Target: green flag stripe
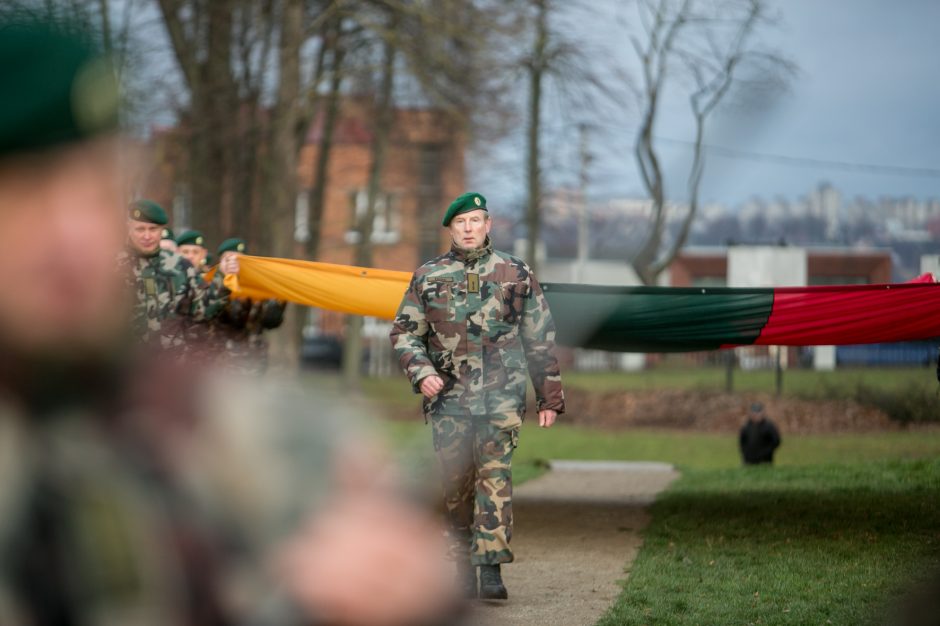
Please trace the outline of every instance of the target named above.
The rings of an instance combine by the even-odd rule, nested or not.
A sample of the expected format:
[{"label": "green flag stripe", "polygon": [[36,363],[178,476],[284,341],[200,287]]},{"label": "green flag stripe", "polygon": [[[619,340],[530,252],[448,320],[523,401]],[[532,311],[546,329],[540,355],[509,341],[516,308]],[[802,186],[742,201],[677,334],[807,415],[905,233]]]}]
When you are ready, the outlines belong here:
[{"label": "green flag stripe", "polygon": [[623,352],[674,352],[716,349],[729,344],[746,345],[754,342],[764,327],[773,307],[773,289],[610,287],[546,284],[544,288],[557,328],[557,341],[563,345]]}]

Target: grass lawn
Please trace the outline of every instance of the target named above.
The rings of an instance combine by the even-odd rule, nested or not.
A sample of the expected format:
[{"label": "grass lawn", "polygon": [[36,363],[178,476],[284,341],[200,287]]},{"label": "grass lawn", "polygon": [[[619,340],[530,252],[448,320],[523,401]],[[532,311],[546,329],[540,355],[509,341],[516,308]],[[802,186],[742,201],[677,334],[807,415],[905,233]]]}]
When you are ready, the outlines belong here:
[{"label": "grass lawn", "polygon": [[[639,430],[604,432],[560,424],[546,431],[527,421],[513,465],[517,484],[544,473],[547,459],[659,460],[674,463],[683,475],[652,507],[653,519],[622,594],[599,625],[848,624],[882,623],[877,614],[914,578],[940,566],[940,429],[861,434],[786,436],[773,468],[741,468],[734,434]],[[932,371],[925,369],[882,370],[796,371],[786,372],[785,393],[808,397],[833,397],[835,388],[851,398],[860,385],[880,390],[904,392],[910,385],[936,386]],[[723,389],[722,369],[661,369],[635,373],[566,374],[566,385],[593,391],[636,389]],[[418,474],[430,466],[431,433],[417,414],[413,422],[383,422],[391,442]],[[411,407],[416,399],[397,381],[369,381],[364,391],[375,399]],[[773,392],[773,372],[737,372],[736,390]]]},{"label": "grass lawn", "polygon": [[[520,446],[514,457],[514,472],[519,478],[537,475],[548,459],[611,460],[644,460],[670,462],[685,470],[737,468],[740,464],[735,435],[678,431],[659,431],[637,430],[606,432],[560,424],[550,429],[540,429],[528,419],[520,436]],[[836,464],[841,465],[879,461],[940,457],[940,429],[859,434],[786,436],[776,458],[779,467]],[[413,422],[382,422],[394,447],[412,457],[430,453],[431,439],[430,429],[419,417]]]},{"label": "grass lawn", "polygon": [[[543,473],[546,459],[600,459],[659,460],[677,464],[683,475],[652,507],[653,519],[622,595],[599,625],[861,624],[870,618],[912,578],[940,565],[940,430],[846,435],[788,436],[779,452],[776,467],[741,468],[733,436],[690,432],[640,430],[609,433],[562,425],[545,431],[527,422],[513,464],[517,484]],[[418,457],[430,462],[430,430],[420,421],[384,423],[392,442],[414,463]]]},{"label": "grass lawn", "polygon": [[685,469],[682,477],[652,506],[653,519],[622,595],[599,624],[603,626],[714,624],[845,624],[884,623],[875,616],[912,579],[940,565],[940,459],[765,468]]}]

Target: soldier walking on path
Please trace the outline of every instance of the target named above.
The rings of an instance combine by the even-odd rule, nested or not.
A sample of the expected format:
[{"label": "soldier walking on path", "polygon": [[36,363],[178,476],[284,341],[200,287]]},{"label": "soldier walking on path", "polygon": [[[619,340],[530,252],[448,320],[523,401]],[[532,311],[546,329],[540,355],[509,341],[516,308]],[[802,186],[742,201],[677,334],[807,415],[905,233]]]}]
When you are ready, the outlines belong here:
[{"label": "soldier walking on path", "polygon": [[[502,600],[509,596],[501,578],[500,564],[512,562],[511,460],[524,416],[527,372],[535,388],[540,427],[550,427],[565,407],[559,368],[554,346],[555,330],[548,304],[533,273],[522,260],[494,250],[488,236],[492,225],[483,195],[466,192],[450,205],[442,221],[453,239],[451,251],[418,267],[401,304],[390,337],[400,362],[415,391],[424,395],[424,413],[432,424],[434,446],[441,464],[445,504],[456,556],[460,585],[467,596]],[[479,590],[475,567],[480,567]]]}]

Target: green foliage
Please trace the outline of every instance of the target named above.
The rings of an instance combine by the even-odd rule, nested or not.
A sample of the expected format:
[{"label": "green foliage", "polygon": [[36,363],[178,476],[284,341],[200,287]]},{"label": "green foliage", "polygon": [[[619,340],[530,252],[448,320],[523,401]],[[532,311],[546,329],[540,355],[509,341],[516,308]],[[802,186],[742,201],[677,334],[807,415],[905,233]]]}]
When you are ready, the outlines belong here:
[{"label": "green foliage", "polygon": [[919,384],[912,382],[896,391],[892,391],[872,386],[857,385],[855,398],[860,404],[877,407],[886,413],[891,419],[904,423],[919,423],[940,421],[940,395],[936,388],[931,389]]},{"label": "green foliage", "polygon": [[860,624],[877,618],[884,605],[911,581],[940,565],[940,506],[940,459],[823,466],[742,468],[719,470],[689,470],[652,506],[653,522],[646,532],[644,546],[631,571],[623,595],[600,622],[601,626],[712,624]]},{"label": "green foliage", "polygon": [[[854,397],[859,388],[901,392],[914,387],[935,392],[938,386],[933,370],[928,368],[866,368],[862,369],[841,369],[827,372],[799,369],[785,370],[783,379],[785,395],[814,399],[846,399]],[[563,372],[563,379],[568,386],[589,391],[645,391],[667,389],[683,389],[720,391],[725,389],[725,369],[720,367],[670,367],[666,366],[635,372]],[[775,372],[768,370],[743,371],[734,371],[734,392],[774,393],[775,389]]]},{"label": "green foliage", "polygon": [[[784,396],[820,400],[853,400],[862,405],[880,409],[890,418],[902,423],[940,422],[940,388],[932,370],[925,368],[884,368],[880,369],[853,369],[819,372],[808,370],[789,370],[784,373]],[[725,371],[716,367],[690,368],[674,368],[667,367],[634,372],[567,373],[564,378],[567,386],[593,392],[673,390],[724,391]],[[734,391],[744,393],[771,393],[775,392],[774,371],[735,371],[734,376]]]}]

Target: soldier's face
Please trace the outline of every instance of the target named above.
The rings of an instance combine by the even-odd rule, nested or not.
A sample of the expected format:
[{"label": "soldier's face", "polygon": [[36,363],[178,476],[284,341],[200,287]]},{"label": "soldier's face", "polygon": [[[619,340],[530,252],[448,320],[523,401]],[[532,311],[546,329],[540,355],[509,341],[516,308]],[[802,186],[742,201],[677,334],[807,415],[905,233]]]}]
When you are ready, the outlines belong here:
[{"label": "soldier's face", "polygon": [[206,248],[196,245],[191,245],[190,244],[178,246],[178,252],[192,264],[196,268],[201,268],[206,258],[208,252]]},{"label": "soldier's face", "polygon": [[126,316],[124,279],[115,269],[115,259],[124,247],[126,214],[115,142],[102,140],[35,155],[20,155],[0,161],[0,344],[4,349],[27,354],[68,350],[97,345],[120,328]]},{"label": "soldier's face", "polygon": [[178,251],[178,247],[176,243],[171,239],[162,239],[159,244],[160,248],[174,253]]},{"label": "soldier's face", "polygon": [[460,248],[466,250],[473,250],[482,247],[491,229],[491,223],[488,213],[483,210],[476,210],[458,215],[451,220],[449,227],[451,236],[455,244]]},{"label": "soldier's face", "polygon": [[145,254],[153,254],[160,248],[162,235],[164,227],[156,224],[129,219],[128,222],[128,234],[129,240],[133,248],[139,252]]}]

